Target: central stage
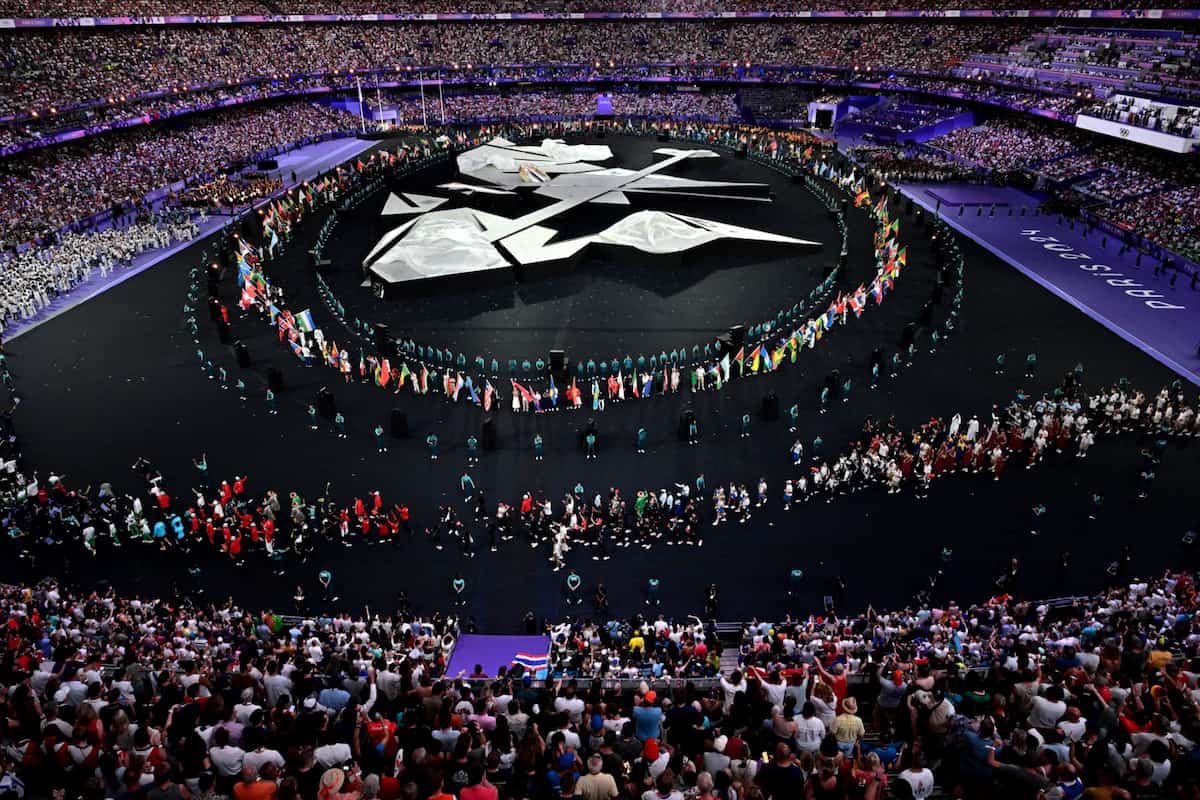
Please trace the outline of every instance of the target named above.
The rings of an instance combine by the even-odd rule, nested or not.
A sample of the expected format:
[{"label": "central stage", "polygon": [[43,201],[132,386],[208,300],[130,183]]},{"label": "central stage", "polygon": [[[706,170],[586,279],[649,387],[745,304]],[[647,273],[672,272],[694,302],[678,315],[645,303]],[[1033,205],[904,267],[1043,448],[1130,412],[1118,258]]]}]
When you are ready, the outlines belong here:
[{"label": "central stage", "polygon": [[841,234],[823,206],[802,186],[762,165],[699,145],[676,143],[667,148],[652,139],[611,135],[603,139],[571,138],[567,145],[604,146],[612,156],[589,164],[597,170],[552,173],[549,182],[522,182],[520,173],[468,169],[450,160],[393,183],[340,221],[324,252],[334,265],[326,280],[350,316],[389,325],[394,335],[472,355],[520,359],[556,348],[569,350],[572,361],[664,350],[710,341],[736,324],[754,325],[805,299],[837,259]]}]

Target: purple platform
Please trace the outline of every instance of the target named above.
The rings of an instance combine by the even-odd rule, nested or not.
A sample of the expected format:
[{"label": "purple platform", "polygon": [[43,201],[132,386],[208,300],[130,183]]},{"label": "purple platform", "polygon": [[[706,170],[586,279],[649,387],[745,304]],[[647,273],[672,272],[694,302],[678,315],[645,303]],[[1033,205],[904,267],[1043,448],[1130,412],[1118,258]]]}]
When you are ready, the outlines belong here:
[{"label": "purple platform", "polygon": [[1001,207],[1028,205],[1032,199],[1026,194],[1018,190],[1005,187],[993,187],[970,184],[941,184],[927,187],[925,191],[936,203],[940,201],[942,206],[989,206],[994,205]]},{"label": "purple platform", "polygon": [[[487,677],[496,677],[498,666],[510,669],[518,652],[546,656],[549,652],[550,644],[548,636],[519,636],[464,634],[457,640],[446,670],[446,676],[453,677],[460,675],[469,676],[473,674],[476,665],[480,665]],[[534,670],[539,674],[545,670]]]},{"label": "purple platform", "polygon": [[[97,269],[92,279],[78,285],[70,292],[57,298],[31,318],[12,322],[5,331],[5,339],[9,341],[97,295],[135,276],[215,232],[228,222],[230,218],[227,214],[210,216],[200,227],[197,237],[190,241],[173,243],[167,248],[147,251],[138,255],[128,268],[117,267],[107,276],[101,279]],[[295,170],[298,181],[305,181],[375,145],[373,141],[343,138],[331,140],[290,151],[278,157],[279,174],[286,184],[290,184],[290,173]]]},{"label": "purple platform", "polygon": [[1146,256],[1138,267],[1134,250],[1119,254],[1120,243],[1111,237],[1104,248],[1099,230],[1085,236],[1086,226],[1078,222],[1072,231],[1068,220],[1061,223],[1056,215],[1034,215],[1039,199],[1011,188],[909,184],[900,184],[901,191],[930,212],[937,208],[937,195],[960,190],[975,198],[994,192],[998,211],[989,215],[990,200],[969,209],[963,204],[949,209],[944,202],[940,214],[943,220],[1048,290],[1200,387],[1200,291],[1190,290],[1190,277],[1181,274],[1176,287],[1171,289],[1168,277],[1153,276],[1155,260]]}]

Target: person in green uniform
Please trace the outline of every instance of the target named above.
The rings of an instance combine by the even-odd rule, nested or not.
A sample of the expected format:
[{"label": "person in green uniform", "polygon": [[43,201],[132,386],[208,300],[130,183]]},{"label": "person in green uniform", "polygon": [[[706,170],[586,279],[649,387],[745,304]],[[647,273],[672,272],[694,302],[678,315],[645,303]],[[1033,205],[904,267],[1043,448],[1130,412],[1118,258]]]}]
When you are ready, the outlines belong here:
[{"label": "person in green uniform", "polygon": [[430,456],[430,460],[437,460],[438,456],[438,436],[431,431],[426,438],[426,443]]},{"label": "person in green uniform", "polygon": [[589,459],[596,459],[597,457],[596,447],[597,443],[597,438],[595,432],[590,431],[585,435],[586,453],[586,457]]},{"label": "person in green uniform", "polygon": [[247,388],[244,380],[239,378],[236,385],[240,399],[243,403],[247,401]]},{"label": "person in green uniform", "polygon": [[999,353],[995,359],[995,363],[994,374],[1000,375],[1004,373],[1006,362],[1006,355],[1003,353]]},{"label": "person in green uniform", "polygon": [[338,438],[347,438],[346,429],[346,420],[343,414],[339,410],[334,419],[335,427]]},{"label": "person in green uniform", "polygon": [[542,435],[539,433],[535,433],[533,440],[534,457],[535,461],[542,461],[544,458],[544,441]]},{"label": "person in green uniform", "polygon": [[1031,379],[1036,377],[1038,359],[1036,353],[1031,352],[1026,357],[1025,377]]},{"label": "person in green uniform", "polygon": [[384,428],[378,423],[373,430],[376,439],[378,452],[383,453],[387,451],[384,434]]},{"label": "person in green uniform", "polygon": [[789,432],[793,433],[797,431],[798,427],[799,409],[798,404],[793,403],[788,410],[789,418]]},{"label": "person in green uniform", "polygon": [[636,452],[639,454],[646,454],[647,433],[644,427],[639,427],[636,436]]},{"label": "person in green uniform", "polygon": [[744,413],[741,418],[741,429],[740,438],[749,438],[750,434],[750,430],[751,418],[749,413]]},{"label": "person in green uniform", "polygon": [[307,412],[309,421],[310,429],[314,431],[318,429],[317,418],[317,409],[315,405],[309,404],[307,408]]},{"label": "person in green uniform", "polygon": [[268,414],[272,415],[276,415],[278,412],[275,393],[269,388],[266,391],[266,402],[268,410]]},{"label": "person in green uniform", "polygon": [[326,602],[335,602],[339,599],[336,595],[331,595],[331,589],[332,573],[329,569],[324,569],[319,572],[317,577],[322,589],[323,600]]},{"label": "person in green uniform", "polygon": [[467,438],[467,455],[468,465],[473,465],[478,463],[478,440],[473,434]]}]

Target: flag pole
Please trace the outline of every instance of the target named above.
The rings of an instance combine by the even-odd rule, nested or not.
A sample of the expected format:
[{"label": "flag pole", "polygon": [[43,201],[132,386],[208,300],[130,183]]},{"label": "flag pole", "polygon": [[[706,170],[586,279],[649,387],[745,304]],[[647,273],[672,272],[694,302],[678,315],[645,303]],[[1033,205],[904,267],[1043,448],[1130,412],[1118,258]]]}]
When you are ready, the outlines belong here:
[{"label": "flag pole", "polygon": [[422,74],[419,74],[419,81],[422,117],[422,127],[427,129],[428,125],[424,90],[425,82]]},{"label": "flag pole", "polygon": [[443,88],[442,88],[444,80],[440,76],[438,81],[439,97],[439,105],[442,125],[445,126],[445,114],[443,98]]},{"label": "flag pole", "polygon": [[358,102],[360,118],[361,132],[365,133],[366,132],[364,111],[363,106],[364,103],[360,76],[356,76],[358,98]]}]

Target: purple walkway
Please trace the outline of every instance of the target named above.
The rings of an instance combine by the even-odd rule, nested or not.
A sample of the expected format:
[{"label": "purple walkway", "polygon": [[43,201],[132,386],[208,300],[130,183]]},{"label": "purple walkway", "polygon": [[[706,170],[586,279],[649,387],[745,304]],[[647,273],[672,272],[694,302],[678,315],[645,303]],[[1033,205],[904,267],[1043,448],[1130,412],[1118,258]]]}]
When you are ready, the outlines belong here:
[{"label": "purple walkway", "polygon": [[[218,230],[231,218],[227,215],[210,217],[200,228],[198,236],[191,241],[174,243],[167,248],[147,251],[138,255],[128,268],[119,267],[102,279],[97,269],[92,279],[78,285],[70,292],[57,298],[31,318],[12,322],[5,331],[5,339],[9,341],[97,295],[131,278]],[[375,145],[375,142],[355,139],[335,139],[291,151],[277,159],[279,164],[279,178],[290,184],[290,173],[294,170],[299,181],[307,180]]]},{"label": "purple walkway", "polygon": [[[1189,277],[1181,275],[1175,288],[1169,286],[1168,277],[1153,276],[1154,260],[1147,257],[1138,267],[1134,250],[1120,255],[1118,243],[1110,240],[1104,248],[1099,231],[1086,236],[1082,223],[1071,229],[1068,221],[1059,226],[1058,216],[1034,216],[1037,199],[1010,188],[995,189],[998,208],[992,216],[986,206],[948,205],[944,201],[939,213],[947,223],[1063,299],[1195,384],[1200,386],[1200,292],[1191,290]],[[989,187],[901,184],[901,191],[931,212],[938,205],[935,192],[945,196],[967,187],[973,199]]]}]

